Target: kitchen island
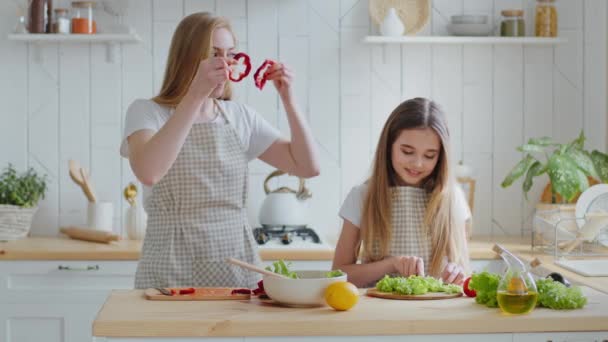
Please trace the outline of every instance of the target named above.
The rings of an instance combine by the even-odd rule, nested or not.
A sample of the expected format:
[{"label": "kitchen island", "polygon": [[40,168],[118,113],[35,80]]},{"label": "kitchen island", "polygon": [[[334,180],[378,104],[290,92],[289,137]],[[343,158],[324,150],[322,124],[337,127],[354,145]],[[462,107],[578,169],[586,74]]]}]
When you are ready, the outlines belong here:
[{"label": "kitchen island", "polygon": [[246,301],[167,302],[145,300],[141,290],[114,291],[109,297],[93,324],[93,334],[98,342],[152,341],[156,342],[183,341],[229,341],[270,340],[283,341],[299,335],[298,341],[347,341],[342,336],[361,336],[360,342],[372,336],[379,341],[398,341],[440,340],[448,338],[452,341],[544,341],[556,339],[567,340],[603,341],[608,340],[608,295],[584,287],[589,302],[584,309],[569,311],[560,311],[545,309],[536,309],[528,315],[514,316],[503,314],[500,310],[476,304],[472,298],[464,297],[446,300],[416,301],[390,300],[361,296],[359,302],[353,309],[343,312],[336,311],[327,306],[318,308],[289,308],[253,299]]}]

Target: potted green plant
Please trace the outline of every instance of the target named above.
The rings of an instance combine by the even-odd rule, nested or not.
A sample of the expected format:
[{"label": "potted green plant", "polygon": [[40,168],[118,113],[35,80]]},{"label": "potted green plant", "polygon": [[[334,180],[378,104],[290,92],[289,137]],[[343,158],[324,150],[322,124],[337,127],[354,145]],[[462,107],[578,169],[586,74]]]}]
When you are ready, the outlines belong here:
[{"label": "potted green plant", "polygon": [[[596,150],[590,152],[584,149],[585,136],[582,131],[577,138],[566,144],[555,143],[550,137],[532,138],[524,145],[517,147],[518,151],[525,153],[523,159],[518,162],[505,178],[501,184],[503,188],[511,186],[517,179],[524,177],[522,188],[526,198],[533,184],[534,178],[547,174],[549,179],[540,200],[536,205],[533,227],[533,235],[532,246],[544,246],[553,247],[556,240],[561,242],[573,239],[578,229],[575,214],[575,203],[580,193],[588,188],[590,184],[608,181],[608,155]],[[545,156],[541,160],[535,156]]]},{"label": "potted green plant", "polygon": [[47,183],[46,176],[39,176],[33,168],[19,175],[15,168],[10,164],[0,176],[0,240],[13,240],[23,238],[27,236],[30,230],[33,217],[37,209],[38,202],[44,197],[47,187]]},{"label": "potted green plant", "polygon": [[[575,202],[578,195],[589,187],[589,182],[595,180],[603,183],[608,182],[608,155],[596,150],[590,152],[584,149],[585,137],[582,131],[577,138],[566,144],[555,143],[550,137],[532,138],[524,145],[517,147],[518,151],[525,153],[523,159],[518,162],[505,178],[500,186],[504,188],[511,186],[518,178],[524,177],[522,188],[526,197],[533,184],[534,178],[542,175],[547,174],[550,181],[550,203],[555,204],[571,203]],[[545,157],[543,162],[535,156],[540,155]]]}]

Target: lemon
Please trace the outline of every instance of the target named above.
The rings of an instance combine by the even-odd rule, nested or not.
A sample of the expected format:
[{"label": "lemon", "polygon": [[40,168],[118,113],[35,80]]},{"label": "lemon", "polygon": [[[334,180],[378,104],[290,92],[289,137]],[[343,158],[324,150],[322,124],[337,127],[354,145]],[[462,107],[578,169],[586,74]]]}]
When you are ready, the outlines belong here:
[{"label": "lemon", "polygon": [[343,281],[333,283],[326,288],[325,293],[325,299],[328,305],[335,309],[335,310],[342,311],[348,310],[357,304],[359,297],[359,292],[356,286],[349,282]]}]

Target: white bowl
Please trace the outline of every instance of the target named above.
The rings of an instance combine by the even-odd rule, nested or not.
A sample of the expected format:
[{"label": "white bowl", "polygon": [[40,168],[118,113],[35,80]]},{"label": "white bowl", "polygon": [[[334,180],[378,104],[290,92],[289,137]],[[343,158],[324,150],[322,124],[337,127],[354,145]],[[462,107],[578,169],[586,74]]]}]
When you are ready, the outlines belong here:
[{"label": "white bowl", "polygon": [[493,26],[489,24],[459,24],[453,23],[447,25],[447,29],[452,35],[459,36],[488,36],[492,35],[493,30]]},{"label": "white bowl", "polygon": [[484,15],[480,14],[481,15],[470,14],[467,14],[463,15],[455,15],[451,16],[451,22],[454,24],[487,24],[488,22],[488,15]]},{"label": "white bowl", "polygon": [[337,277],[327,278],[325,274],[329,271],[295,271],[300,279],[287,279],[266,275],[263,276],[264,289],[267,295],[273,300],[282,304],[294,306],[321,306],[326,304],[324,297],[325,290],[331,283],[342,281],[347,281],[347,274]]}]

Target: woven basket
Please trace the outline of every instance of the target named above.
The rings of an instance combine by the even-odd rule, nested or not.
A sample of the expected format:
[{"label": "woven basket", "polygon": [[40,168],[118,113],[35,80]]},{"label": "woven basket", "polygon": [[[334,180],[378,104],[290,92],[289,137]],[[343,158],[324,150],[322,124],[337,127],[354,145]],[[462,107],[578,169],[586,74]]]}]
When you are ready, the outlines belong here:
[{"label": "woven basket", "polygon": [[429,20],[430,14],[430,0],[369,0],[369,10],[370,16],[375,25],[378,26],[382,23],[390,7],[395,8],[396,11],[405,27],[405,34],[412,35],[417,33],[426,25]]},{"label": "woven basket", "polygon": [[28,234],[30,230],[33,217],[38,208],[37,207],[31,208],[27,208],[11,205],[0,205],[0,240],[15,240],[25,238]]}]

